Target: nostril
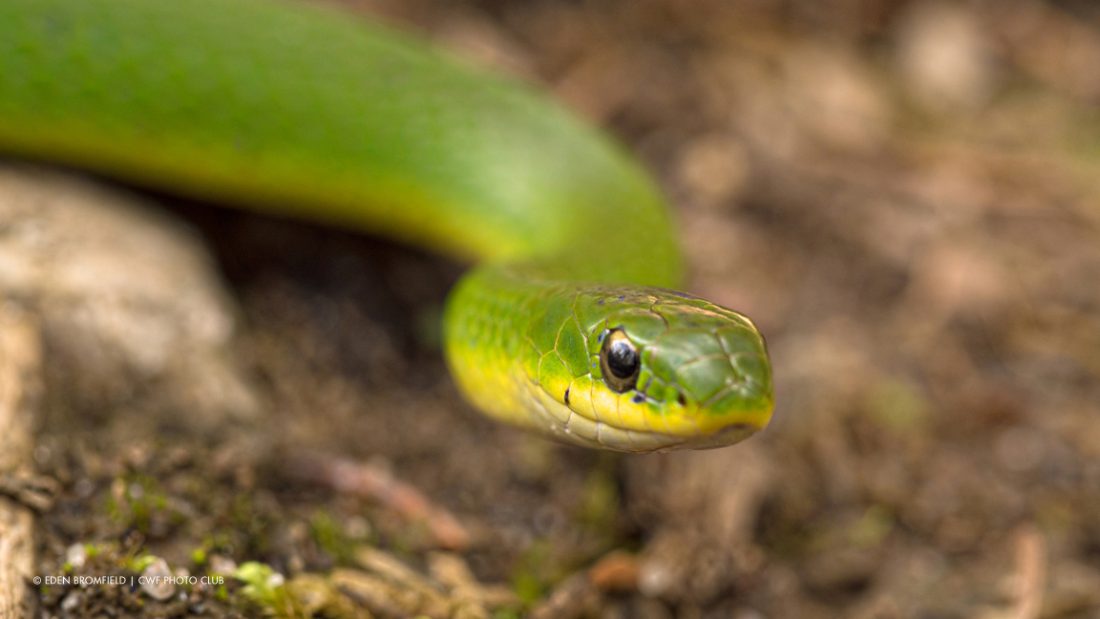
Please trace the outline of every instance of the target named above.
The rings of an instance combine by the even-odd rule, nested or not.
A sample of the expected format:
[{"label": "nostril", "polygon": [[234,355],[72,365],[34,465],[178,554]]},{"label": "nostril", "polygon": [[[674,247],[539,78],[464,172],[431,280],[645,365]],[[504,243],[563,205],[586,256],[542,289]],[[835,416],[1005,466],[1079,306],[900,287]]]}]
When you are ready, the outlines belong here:
[{"label": "nostril", "polygon": [[683,393],[679,392],[677,395],[677,399],[678,403],[682,406],[686,406],[687,402],[685,397]]}]

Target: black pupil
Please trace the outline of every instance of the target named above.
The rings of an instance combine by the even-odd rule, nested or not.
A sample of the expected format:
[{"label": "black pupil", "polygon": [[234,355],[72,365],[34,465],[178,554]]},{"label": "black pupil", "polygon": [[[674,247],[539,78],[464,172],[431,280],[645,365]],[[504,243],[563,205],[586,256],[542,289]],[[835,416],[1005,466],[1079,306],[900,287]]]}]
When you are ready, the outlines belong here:
[{"label": "black pupil", "polygon": [[632,377],[638,369],[639,361],[636,350],[625,340],[620,339],[611,342],[607,355],[607,365],[613,375],[618,378],[625,379]]}]

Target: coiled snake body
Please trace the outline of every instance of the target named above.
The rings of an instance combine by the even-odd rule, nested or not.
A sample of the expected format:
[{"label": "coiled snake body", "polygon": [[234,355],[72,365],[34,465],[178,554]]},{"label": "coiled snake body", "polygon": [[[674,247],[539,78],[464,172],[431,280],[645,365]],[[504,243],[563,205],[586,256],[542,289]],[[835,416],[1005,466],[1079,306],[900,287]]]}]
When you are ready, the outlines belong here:
[{"label": "coiled snake body", "polygon": [[403,36],[325,9],[270,0],[6,0],[0,4],[0,154],[72,165],[185,194],[383,233],[478,263],[450,295],[445,314],[445,350],[450,368],[463,393],[479,408],[495,417],[587,446],[626,451],[722,446],[735,442],[766,425],[772,410],[771,374],[763,339],[747,317],[669,288],[679,284],[681,262],[666,207],[655,185],[616,145],[524,86],[466,66]]}]

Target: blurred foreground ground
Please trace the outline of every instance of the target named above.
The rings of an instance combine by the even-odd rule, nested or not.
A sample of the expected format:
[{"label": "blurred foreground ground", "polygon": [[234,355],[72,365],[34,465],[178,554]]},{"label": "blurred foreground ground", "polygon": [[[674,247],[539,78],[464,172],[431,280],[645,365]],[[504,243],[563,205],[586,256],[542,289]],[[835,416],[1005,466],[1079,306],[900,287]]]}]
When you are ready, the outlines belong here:
[{"label": "blurred foreground ground", "polygon": [[[678,207],[693,292],[748,313],[767,335],[776,371],[778,407],[769,431],[732,450],[637,457],[608,456],[545,443],[483,420],[458,400],[433,343],[439,304],[461,267],[383,242],[208,208],[183,208],[181,214],[207,233],[235,290],[245,326],[237,351],[263,394],[263,420],[220,432],[166,435],[141,415],[49,428],[36,457],[66,490],[43,521],[41,574],[59,571],[75,542],[112,542],[121,554],[147,551],[198,571],[195,552],[265,563],[290,578],[363,563],[361,549],[379,547],[422,571],[434,542],[379,505],[291,479],[281,467],[285,453],[318,452],[379,464],[456,516],[473,535],[461,556],[479,581],[504,584],[521,602],[497,611],[611,617],[1100,617],[1100,6],[1086,2],[693,2],[391,2],[344,3],[400,22],[476,59],[548,85],[567,103],[620,136],[657,174]],[[622,585],[593,584],[589,567],[616,549],[624,551]],[[124,592],[90,591],[69,605],[76,614],[123,603]],[[143,599],[137,610],[170,615],[196,611]],[[42,601],[59,613],[70,591],[42,591]],[[240,612],[211,598],[204,612]],[[160,497],[149,506],[133,489]],[[353,603],[332,614],[364,612]]]}]

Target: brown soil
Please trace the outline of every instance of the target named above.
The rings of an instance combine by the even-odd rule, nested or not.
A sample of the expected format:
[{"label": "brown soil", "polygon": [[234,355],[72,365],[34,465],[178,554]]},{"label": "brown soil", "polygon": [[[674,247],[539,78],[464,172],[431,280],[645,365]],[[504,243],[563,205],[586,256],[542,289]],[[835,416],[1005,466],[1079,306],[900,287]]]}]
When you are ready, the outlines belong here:
[{"label": "brown soil", "polygon": [[[1090,2],[1012,3],[788,2],[411,2],[344,3],[384,15],[479,60],[548,85],[562,100],[622,138],[653,170],[677,205],[693,291],[755,317],[773,352],[778,403],[772,427],[741,446],[713,452],[621,457],[550,444],[485,420],[458,399],[437,349],[439,305],[462,267],[384,241],[202,206],[182,205],[177,210],[206,233],[239,300],[244,326],[237,352],[264,396],[264,419],[203,433],[132,411],[50,427],[40,439],[35,464],[63,488],[53,508],[40,518],[40,574],[141,574],[146,553],[198,575],[220,562],[260,562],[294,583],[289,595],[248,595],[237,578],[158,601],[127,587],[39,587],[41,603],[50,614],[248,615],[264,603],[282,615],[342,616],[428,613],[624,617],[1100,617],[1100,174],[1100,14]],[[428,513],[364,497],[301,474],[300,463],[336,458],[390,474],[428,499]],[[433,521],[453,514],[466,534],[456,555],[441,555]],[[431,607],[413,584],[377,566],[393,557],[405,563],[445,600]],[[475,595],[446,584],[438,561],[458,556],[472,572]],[[95,546],[79,567],[65,566],[82,543]]]}]

